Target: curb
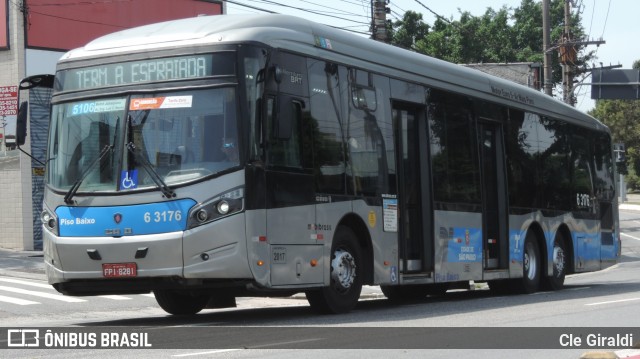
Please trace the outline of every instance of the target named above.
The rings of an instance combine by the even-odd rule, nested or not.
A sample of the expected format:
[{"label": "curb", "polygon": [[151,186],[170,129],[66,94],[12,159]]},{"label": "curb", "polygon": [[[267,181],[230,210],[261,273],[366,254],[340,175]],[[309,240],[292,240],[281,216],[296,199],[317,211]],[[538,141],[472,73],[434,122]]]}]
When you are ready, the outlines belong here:
[{"label": "curb", "polygon": [[640,349],[626,349],[620,350],[614,352],[606,351],[598,351],[586,352],[581,355],[579,359],[640,359]]},{"label": "curb", "polygon": [[634,204],[621,203],[618,207],[620,209],[618,210],[635,211],[640,211],[640,205]]}]

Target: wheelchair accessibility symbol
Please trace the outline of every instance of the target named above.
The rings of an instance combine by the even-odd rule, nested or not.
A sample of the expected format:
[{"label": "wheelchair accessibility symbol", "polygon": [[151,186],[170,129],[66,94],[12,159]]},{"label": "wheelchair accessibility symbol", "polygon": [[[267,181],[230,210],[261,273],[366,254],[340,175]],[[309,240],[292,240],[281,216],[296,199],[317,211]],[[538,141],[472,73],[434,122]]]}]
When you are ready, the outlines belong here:
[{"label": "wheelchair accessibility symbol", "polygon": [[133,170],[131,171],[122,171],[121,173],[120,184],[120,189],[128,190],[129,189],[133,189],[137,188],[138,180],[138,170]]}]

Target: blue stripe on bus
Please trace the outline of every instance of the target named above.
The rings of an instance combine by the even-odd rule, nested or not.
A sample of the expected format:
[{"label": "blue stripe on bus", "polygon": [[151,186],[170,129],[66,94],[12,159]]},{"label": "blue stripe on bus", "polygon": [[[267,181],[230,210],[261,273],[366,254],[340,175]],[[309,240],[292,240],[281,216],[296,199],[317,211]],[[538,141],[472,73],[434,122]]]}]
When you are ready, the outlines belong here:
[{"label": "blue stripe on bus", "polygon": [[[601,233],[597,232],[572,232],[572,242],[575,255],[583,260],[600,260],[601,255],[613,258],[611,252],[616,251],[615,246],[601,246]],[[509,236],[510,262],[523,262],[523,249],[526,232],[523,230],[510,230]],[[551,234],[546,231],[545,238],[547,241],[547,259],[552,260],[552,248],[553,242],[548,238],[552,238]]]},{"label": "blue stripe on bus", "polygon": [[111,237],[165,233],[186,230],[188,212],[197,203],[191,199],[182,199],[174,201],[126,206],[92,207],[72,207],[64,206],[58,207],[55,211],[58,217],[59,235],[64,236],[78,237],[82,236]]}]

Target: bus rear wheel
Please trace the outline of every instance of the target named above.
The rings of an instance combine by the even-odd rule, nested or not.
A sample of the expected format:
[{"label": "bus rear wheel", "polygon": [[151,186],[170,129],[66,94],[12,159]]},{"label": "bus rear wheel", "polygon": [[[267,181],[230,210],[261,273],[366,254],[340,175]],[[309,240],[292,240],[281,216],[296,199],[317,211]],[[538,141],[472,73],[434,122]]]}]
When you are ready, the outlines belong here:
[{"label": "bus rear wheel", "polygon": [[524,245],[523,262],[523,276],[521,284],[521,288],[524,293],[534,293],[539,289],[541,273],[541,260],[538,246],[534,233],[529,233],[526,237]]},{"label": "bus rear wheel", "polygon": [[565,243],[564,238],[559,233],[554,240],[552,257],[553,263],[553,272],[551,276],[545,277],[544,282],[545,288],[553,290],[559,290],[563,288],[566,273],[567,265]]},{"label": "bus rear wheel", "polygon": [[174,315],[192,315],[197,313],[204,309],[210,299],[209,295],[182,293],[172,290],[155,290],[154,293],[156,300],[160,307],[168,313]]},{"label": "bus rear wheel", "polygon": [[312,309],[317,312],[324,314],[338,314],[348,312],[354,308],[358,301],[362,288],[363,270],[361,250],[354,232],[349,228],[345,226],[338,226],[335,233],[331,252],[330,285],[319,290],[311,290],[306,292],[307,299]]}]

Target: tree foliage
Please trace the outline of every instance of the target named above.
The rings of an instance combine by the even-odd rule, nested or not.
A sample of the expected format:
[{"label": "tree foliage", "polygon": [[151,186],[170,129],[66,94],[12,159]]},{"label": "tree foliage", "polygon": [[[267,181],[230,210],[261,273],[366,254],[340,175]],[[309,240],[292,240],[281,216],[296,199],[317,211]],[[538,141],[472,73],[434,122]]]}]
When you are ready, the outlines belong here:
[{"label": "tree foliage", "polygon": [[[411,11],[407,11],[401,20],[394,22],[391,33],[391,43],[406,48],[434,57],[455,63],[490,63],[543,62],[542,3],[538,0],[522,0],[519,7],[511,8],[504,6],[497,10],[488,7],[482,16],[474,16],[466,11],[460,11],[458,20],[439,18],[431,25],[423,23],[422,14]],[[560,41],[564,27],[564,0],[551,0],[550,12],[552,44]],[[580,21],[580,15],[576,13],[571,18],[573,39],[584,40],[585,33]],[[593,58],[593,52],[587,52],[578,46],[578,60],[576,65],[580,70]],[[553,56],[554,83],[560,83],[562,73],[557,56]]]},{"label": "tree foliage", "polygon": [[[626,164],[628,168],[628,184],[635,189],[640,189],[640,177],[638,177],[640,170],[640,102],[637,100],[598,100],[594,109],[588,113],[597,118],[605,124],[610,127],[614,142],[624,143],[626,151]],[[633,69],[640,69],[640,60],[636,60],[633,65]]]}]

